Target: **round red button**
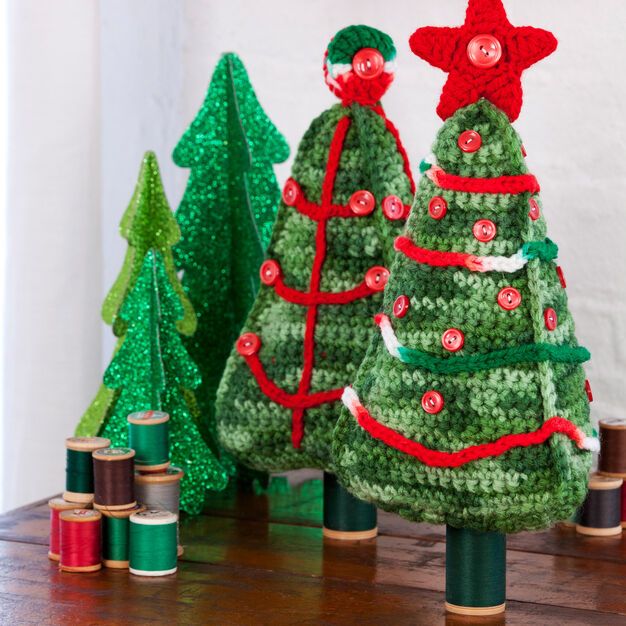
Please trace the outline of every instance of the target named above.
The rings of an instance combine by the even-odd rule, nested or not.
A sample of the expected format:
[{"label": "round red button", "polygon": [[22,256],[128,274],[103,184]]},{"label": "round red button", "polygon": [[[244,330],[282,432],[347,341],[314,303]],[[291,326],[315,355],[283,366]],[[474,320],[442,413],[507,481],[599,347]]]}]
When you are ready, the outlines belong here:
[{"label": "round red button", "polygon": [[561,267],[560,266],[556,266],[556,272],[560,282],[563,288],[567,287],[566,281]]},{"label": "round red button", "polygon": [[260,270],[260,277],[262,282],[266,285],[273,285],[279,277],[281,273],[280,265],[276,261],[272,260],[267,260],[262,263]]},{"label": "round red button", "polygon": [[469,43],[467,47],[467,54],[470,61],[475,67],[486,69],[490,68],[497,64],[502,56],[502,47],[498,39],[492,35],[488,34],[482,34],[474,37]]},{"label": "round red button", "polygon": [[396,318],[403,318],[407,313],[409,309],[410,305],[409,298],[405,295],[400,295],[395,301],[393,307],[393,313]]},{"label": "round red button", "polygon": [[296,204],[298,197],[300,193],[299,185],[292,179],[288,179],[283,189],[282,196],[284,203],[288,206],[293,206]]},{"label": "round red button", "polygon": [[522,299],[520,292],[516,289],[512,287],[506,287],[501,290],[498,294],[497,300],[500,307],[505,310],[513,310],[517,308],[520,304]]},{"label": "round red button", "polygon": [[463,348],[464,342],[464,336],[463,332],[455,328],[451,328],[443,333],[441,342],[443,347],[447,350],[451,352],[456,352]]},{"label": "round red button", "polygon": [[430,217],[436,220],[440,220],[446,215],[447,211],[447,202],[443,197],[439,196],[435,196],[430,200],[428,208]]},{"label": "round red button", "polygon": [[388,220],[397,220],[405,218],[405,208],[403,203],[399,197],[391,194],[383,199],[382,206],[383,213]]},{"label": "round red button", "polygon": [[458,146],[463,152],[470,153],[474,152],[480,149],[482,143],[482,139],[479,133],[473,130],[466,130],[459,135],[458,142]]},{"label": "round red button", "polygon": [[431,390],[424,393],[421,400],[422,407],[427,413],[432,414],[437,414],[443,409],[444,405],[444,401],[442,396],[438,391]]},{"label": "round red button", "polygon": [[483,219],[476,222],[473,227],[473,234],[476,239],[481,242],[488,242],[494,239],[497,231],[496,226],[492,221]]},{"label": "round red button", "polygon": [[585,391],[588,398],[589,402],[593,402],[593,395],[590,383],[588,379],[586,379],[585,382]]},{"label": "round red button", "polygon": [[547,308],[544,312],[544,319],[546,328],[550,331],[555,330],[558,324],[558,319],[557,314],[555,310],[551,308]]},{"label": "round red button", "polygon": [[529,213],[529,217],[534,221],[536,221],[540,216],[540,208],[537,202],[533,197],[529,201],[529,206],[530,208]]},{"label": "round red button", "polygon": [[368,80],[376,78],[382,74],[384,70],[384,58],[380,51],[374,48],[362,48],[353,56],[352,63],[353,70],[360,78]]},{"label": "round red button", "polygon": [[245,333],[239,337],[236,344],[236,348],[239,354],[243,356],[250,356],[255,354],[259,351],[261,344],[260,338],[254,333]]},{"label": "round red button", "polygon": [[375,199],[371,192],[364,190],[359,190],[352,194],[349,201],[349,205],[354,214],[361,216],[371,214],[375,207]]},{"label": "round red button", "polygon": [[367,271],[365,278],[366,285],[373,291],[383,291],[389,279],[389,271],[385,268],[381,266],[374,266]]}]

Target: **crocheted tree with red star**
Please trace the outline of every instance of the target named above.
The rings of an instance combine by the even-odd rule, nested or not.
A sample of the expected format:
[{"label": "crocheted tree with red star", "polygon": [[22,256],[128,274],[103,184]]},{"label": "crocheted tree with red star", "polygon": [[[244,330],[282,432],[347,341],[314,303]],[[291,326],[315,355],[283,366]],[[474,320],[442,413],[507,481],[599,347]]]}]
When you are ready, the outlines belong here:
[{"label": "crocheted tree with red star", "polygon": [[544,527],[569,516],[584,498],[593,447],[583,362],[590,358],[587,350],[577,344],[562,273],[556,264],[557,246],[547,238],[537,180],[527,169],[523,144],[511,124],[521,110],[521,71],[553,51],[557,43],[551,34],[536,28],[510,26],[500,0],[470,0],[465,24],[458,28],[419,28],[410,39],[413,52],[450,73],[437,111],[445,121],[433,146],[435,162],[422,164],[423,175],[405,233],[395,240],[396,251],[382,309],[375,319],[379,328],[353,385],[342,396],[346,406],[336,427],[332,458],[338,478],[354,495],[411,519],[485,531],[511,532]]},{"label": "crocheted tree with red star", "polygon": [[352,379],[364,354],[372,331],[368,318],[380,308],[394,236],[403,226],[414,191],[407,158],[395,127],[386,117],[379,101],[393,79],[395,48],[388,35],[366,26],[352,26],[338,32],[329,45],[324,66],[326,84],[341,101],[315,119],[301,141],[290,178],[285,186],[266,262],[261,266],[261,290],[230,357],[218,391],[216,410],[221,444],[239,460],[257,469],[276,470],[304,467],[330,468],[330,437],[339,409],[342,389]]}]

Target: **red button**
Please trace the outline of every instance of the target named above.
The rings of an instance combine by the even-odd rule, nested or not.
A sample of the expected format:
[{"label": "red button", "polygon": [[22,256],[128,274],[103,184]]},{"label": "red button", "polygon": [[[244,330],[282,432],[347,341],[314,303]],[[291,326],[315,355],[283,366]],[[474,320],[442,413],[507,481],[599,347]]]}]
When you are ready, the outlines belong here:
[{"label": "red button", "polygon": [[376,78],[382,74],[384,70],[384,58],[379,50],[372,48],[362,48],[353,56],[352,65],[354,71],[360,78],[368,80]]},{"label": "red button", "polygon": [[405,208],[403,203],[399,197],[391,194],[383,199],[382,206],[383,213],[388,220],[397,220],[405,218]]},{"label": "red button", "polygon": [[447,211],[447,202],[443,197],[439,196],[435,196],[430,200],[429,205],[429,214],[433,219],[438,220],[442,219],[446,215]]},{"label": "red button", "polygon": [[469,43],[467,47],[467,54],[470,61],[475,67],[486,69],[490,68],[497,64],[502,55],[502,47],[498,39],[492,35],[488,34],[482,34],[474,37]]},{"label": "red button", "polygon": [[458,141],[458,145],[463,152],[470,153],[474,152],[480,149],[482,143],[482,139],[479,133],[473,130],[466,130],[459,135]]},{"label": "red button", "polygon": [[385,268],[381,266],[374,266],[367,271],[365,278],[366,285],[373,291],[383,291],[389,279],[389,271]]},{"label": "red button", "polygon": [[529,215],[532,220],[535,221],[540,218],[540,208],[537,202],[533,197],[529,201],[530,210],[529,211]]},{"label": "red button", "polygon": [[236,344],[236,348],[239,354],[243,356],[250,356],[255,354],[259,351],[261,344],[260,338],[254,333],[245,333],[239,337]]},{"label": "red button", "polygon": [[298,197],[300,193],[299,185],[292,179],[288,179],[284,187],[282,194],[282,198],[284,202],[287,206],[293,206],[296,204]]},{"label": "red button", "polygon": [[567,287],[566,281],[561,267],[560,266],[556,266],[556,272],[558,276],[560,282],[563,288]]},{"label": "red button", "polygon": [[427,413],[432,414],[437,414],[443,409],[444,405],[444,401],[442,395],[436,391],[432,390],[424,393],[421,400],[422,407]]},{"label": "red button", "polygon": [[496,235],[497,230],[495,225],[492,221],[488,220],[478,220],[473,227],[473,234],[476,239],[481,242],[488,242],[494,239]]},{"label": "red button", "polygon": [[593,395],[589,380],[585,380],[585,391],[587,395],[589,402],[593,402]]},{"label": "red button", "polygon": [[442,339],[442,344],[445,349],[451,352],[457,352],[463,347],[464,343],[464,336],[463,332],[455,328],[451,328],[444,332]]},{"label": "red button", "polygon": [[360,190],[352,194],[349,201],[349,205],[354,214],[361,216],[371,214],[375,207],[375,198],[368,190]]},{"label": "red button", "polygon": [[395,301],[393,307],[393,313],[396,318],[403,318],[407,313],[409,309],[410,305],[409,298],[405,295],[400,295]]},{"label": "red button", "polygon": [[520,293],[517,289],[510,287],[506,287],[501,290],[498,294],[497,300],[500,307],[505,310],[513,310],[517,308],[520,304],[522,299]]},{"label": "red button", "polygon": [[276,261],[272,260],[267,260],[262,263],[260,270],[260,277],[262,282],[266,285],[273,285],[277,280],[281,274],[281,270],[280,266]]},{"label": "red button", "polygon": [[544,319],[546,328],[550,331],[555,330],[558,324],[558,320],[557,315],[555,310],[551,308],[547,308],[544,312]]}]

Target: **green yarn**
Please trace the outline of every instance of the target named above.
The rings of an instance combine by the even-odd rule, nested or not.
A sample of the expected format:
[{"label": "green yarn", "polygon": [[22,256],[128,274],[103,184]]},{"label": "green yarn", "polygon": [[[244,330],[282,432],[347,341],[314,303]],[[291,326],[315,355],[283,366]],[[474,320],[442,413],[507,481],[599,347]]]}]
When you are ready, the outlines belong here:
[{"label": "green yarn", "polygon": [[331,41],[328,47],[328,59],[332,64],[342,63],[351,64],[353,56],[359,50],[366,47],[378,49],[384,57],[385,61],[390,61],[394,59],[396,55],[396,49],[390,36],[383,32],[371,27],[364,25],[353,25],[340,30]]},{"label": "green yarn", "polygon": [[522,247],[523,256],[528,259],[538,258],[544,261],[552,261],[558,257],[558,246],[547,237],[544,241],[534,241],[525,243]]},{"label": "green yarn", "polygon": [[522,363],[537,363],[547,361],[565,363],[582,363],[590,359],[590,353],[586,348],[578,346],[554,345],[547,344],[532,344],[485,353],[466,356],[450,356],[446,358],[436,357],[425,352],[418,350],[402,347],[398,349],[402,361],[408,364],[415,365],[434,373],[445,374],[467,373],[514,365]]}]

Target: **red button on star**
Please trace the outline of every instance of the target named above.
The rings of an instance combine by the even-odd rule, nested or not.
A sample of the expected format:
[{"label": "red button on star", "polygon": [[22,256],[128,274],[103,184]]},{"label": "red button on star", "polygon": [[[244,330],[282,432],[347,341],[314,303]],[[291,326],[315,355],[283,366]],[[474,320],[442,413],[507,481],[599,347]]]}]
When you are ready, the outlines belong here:
[{"label": "red button on star", "polygon": [[405,295],[400,295],[395,301],[393,307],[393,313],[396,318],[402,318],[406,315],[408,311],[410,306],[410,302],[409,298]]},{"label": "red button on star", "polygon": [[529,205],[530,209],[529,212],[529,216],[531,220],[536,221],[540,216],[540,208],[535,198],[531,198],[529,201]]},{"label": "red button on star", "polygon": [[259,351],[261,344],[260,338],[254,333],[245,333],[239,337],[236,344],[236,348],[239,354],[243,356],[251,356],[255,354]]},{"label": "red button on star", "polygon": [[508,311],[516,309],[520,304],[522,299],[520,292],[516,289],[512,287],[506,287],[501,290],[498,294],[497,300],[500,307],[503,309]]},{"label": "red button on star", "polygon": [[296,203],[300,193],[300,189],[298,184],[292,179],[288,179],[284,187],[282,194],[282,198],[284,202],[287,206],[294,206]]},{"label": "red button on star", "polygon": [[403,203],[399,197],[391,194],[383,199],[382,206],[383,213],[388,220],[397,220],[402,219],[405,215],[405,208]]},{"label": "red button on star", "polygon": [[376,78],[382,74],[384,70],[384,58],[379,50],[372,48],[362,48],[353,56],[352,65],[354,71],[358,77],[368,80]]},{"label": "red button on star", "polygon": [[437,414],[443,409],[444,405],[444,401],[442,395],[438,392],[434,390],[431,390],[424,393],[421,400],[422,407],[427,413],[432,414]]},{"label": "red button on star", "polygon": [[562,269],[560,266],[556,266],[556,272],[560,282],[561,286],[565,289],[567,285],[566,282]]},{"label": "red button on star", "polygon": [[544,312],[544,319],[546,328],[550,331],[556,330],[558,323],[558,319],[557,314],[555,310],[551,308],[547,308]]},{"label": "red button on star", "polygon": [[588,379],[586,379],[585,382],[585,391],[588,398],[589,402],[593,402],[593,395],[590,383]]},{"label": "red button on star", "polygon": [[455,328],[450,328],[443,333],[441,342],[443,347],[447,350],[451,352],[456,352],[463,348],[464,342],[464,336],[463,332]]},{"label": "red button on star", "polygon": [[367,271],[365,278],[366,285],[373,291],[383,291],[389,279],[389,271],[385,268],[381,266],[374,266]]},{"label": "red button on star", "polygon": [[496,235],[497,230],[495,225],[492,221],[488,220],[478,220],[473,227],[473,234],[476,239],[481,242],[488,242],[494,239]]},{"label": "red button on star", "polygon": [[498,39],[492,35],[488,34],[482,34],[475,37],[470,41],[467,47],[467,54],[470,61],[474,66],[485,69],[490,68],[496,65],[502,56],[502,47]]},{"label": "red button on star", "polygon": [[459,135],[457,143],[459,147],[463,152],[467,153],[471,153],[475,152],[480,149],[482,142],[482,138],[480,134],[476,131],[472,130],[466,130]]},{"label": "red button on star", "polygon": [[436,220],[439,220],[443,218],[447,212],[447,202],[443,197],[439,196],[435,196],[430,200],[429,205],[429,213],[430,217]]},{"label": "red button on star", "polygon": [[260,270],[260,277],[262,282],[266,285],[270,286],[275,284],[281,273],[280,265],[276,261],[272,260],[267,260],[262,263]]},{"label": "red button on star", "polygon": [[352,194],[349,201],[349,205],[354,214],[360,216],[364,216],[372,213],[375,207],[375,199],[372,193],[366,190],[359,190]]}]

